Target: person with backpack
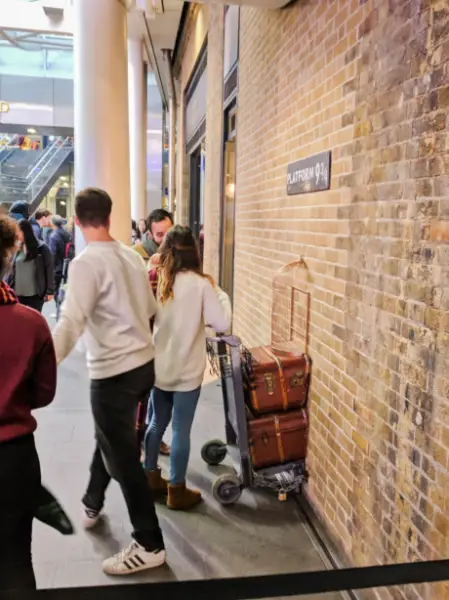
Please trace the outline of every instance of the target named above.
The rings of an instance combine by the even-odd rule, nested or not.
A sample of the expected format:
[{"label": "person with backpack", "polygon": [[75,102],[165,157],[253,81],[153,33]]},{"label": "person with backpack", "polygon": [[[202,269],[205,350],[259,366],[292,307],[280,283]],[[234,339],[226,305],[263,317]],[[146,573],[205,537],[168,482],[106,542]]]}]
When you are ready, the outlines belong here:
[{"label": "person with backpack", "polygon": [[23,219],[28,220],[30,216],[29,207],[29,203],[22,201],[15,201],[12,205],[9,211],[9,217],[15,221],[18,222]]},{"label": "person with backpack", "polygon": [[75,220],[71,219],[72,223],[66,226],[66,232],[70,235],[70,240],[67,244],[65,248],[65,254],[63,264],[61,285],[60,286],[58,296],[59,313],[65,297],[68,283],[68,276],[69,268],[70,264],[75,257],[75,226],[74,221]]},{"label": "person with backpack", "polygon": [[44,242],[48,245],[52,231],[52,226],[51,219],[52,215],[50,211],[46,209],[37,210],[35,214],[29,219],[32,225],[34,233],[38,239]]},{"label": "person with backpack", "polygon": [[23,219],[18,222],[18,234],[19,246],[14,258],[11,271],[7,277],[7,283],[14,291],[20,303],[41,312],[45,302],[52,300],[54,295],[54,275],[53,258],[50,250],[46,244],[36,239],[30,221]]},{"label": "person with backpack", "polygon": [[52,215],[51,221],[53,232],[50,238],[50,249],[53,255],[54,269],[55,293],[54,293],[56,308],[56,320],[59,320],[60,307],[61,303],[59,298],[61,285],[63,281],[64,267],[67,251],[67,247],[71,240],[71,236],[64,228],[64,221],[59,215]]}]

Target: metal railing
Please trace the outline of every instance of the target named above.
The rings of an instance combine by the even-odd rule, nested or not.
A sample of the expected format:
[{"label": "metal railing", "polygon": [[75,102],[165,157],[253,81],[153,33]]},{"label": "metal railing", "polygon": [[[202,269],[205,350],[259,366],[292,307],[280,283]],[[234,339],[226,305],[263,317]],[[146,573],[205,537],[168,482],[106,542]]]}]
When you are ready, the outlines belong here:
[{"label": "metal railing", "polygon": [[60,167],[73,151],[73,141],[68,137],[64,139],[58,139],[49,146],[45,152],[27,173],[26,178],[17,174],[0,174],[0,202],[7,203],[11,203],[18,200],[25,201],[32,205],[45,187],[51,180]]},{"label": "metal railing", "polygon": [[45,157],[45,161],[40,160],[30,172],[28,177],[31,179],[26,189],[28,200],[30,204],[40,191],[48,182],[52,178],[54,174],[62,164],[73,151],[73,144],[70,138],[66,138],[59,144],[52,145]]},{"label": "metal railing", "polygon": [[0,165],[10,156],[14,148],[14,144],[19,140],[19,136],[16,134],[11,137],[4,135],[0,136],[0,142],[2,142],[6,139],[8,141],[0,146]]}]

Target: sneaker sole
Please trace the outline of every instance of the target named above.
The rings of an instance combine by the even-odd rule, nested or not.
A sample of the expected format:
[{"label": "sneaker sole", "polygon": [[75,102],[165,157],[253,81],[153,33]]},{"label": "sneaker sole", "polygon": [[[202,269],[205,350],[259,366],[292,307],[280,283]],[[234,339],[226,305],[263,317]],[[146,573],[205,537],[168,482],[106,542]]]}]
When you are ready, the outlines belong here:
[{"label": "sneaker sole", "polygon": [[82,520],[83,528],[86,532],[93,529],[99,524],[102,519],[102,513],[98,514],[99,515],[95,518],[89,518],[83,511]]},{"label": "sneaker sole", "polygon": [[91,530],[98,526],[99,523],[101,519],[101,517],[99,517],[95,520],[92,520],[92,522],[83,521],[83,528],[86,532],[87,531]]},{"label": "sneaker sole", "polygon": [[162,567],[166,562],[166,557],[165,552],[161,554],[164,554],[163,558],[151,565],[146,564],[139,567],[136,567],[131,570],[122,571],[118,571],[108,570],[109,569],[103,565],[103,572],[110,576],[126,576],[135,574],[142,571],[149,570]]}]

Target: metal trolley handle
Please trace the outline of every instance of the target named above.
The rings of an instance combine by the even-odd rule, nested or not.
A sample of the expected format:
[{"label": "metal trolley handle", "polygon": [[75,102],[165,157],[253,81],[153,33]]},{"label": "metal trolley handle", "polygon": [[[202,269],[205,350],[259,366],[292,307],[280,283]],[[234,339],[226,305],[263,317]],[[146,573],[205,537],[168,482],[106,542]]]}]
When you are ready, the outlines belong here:
[{"label": "metal trolley handle", "polygon": [[230,335],[223,335],[219,334],[215,337],[208,337],[207,340],[208,342],[217,343],[223,342],[229,346],[232,347],[238,347],[241,345],[241,341],[238,337]]}]

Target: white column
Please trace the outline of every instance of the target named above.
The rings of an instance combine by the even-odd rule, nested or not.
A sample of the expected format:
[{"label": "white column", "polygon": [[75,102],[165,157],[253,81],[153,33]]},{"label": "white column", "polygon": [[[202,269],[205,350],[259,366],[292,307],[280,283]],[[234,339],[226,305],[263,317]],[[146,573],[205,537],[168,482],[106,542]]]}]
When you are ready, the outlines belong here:
[{"label": "white column", "polygon": [[129,106],[130,154],[131,200],[131,215],[136,221],[147,216],[146,203],[146,83],[141,40],[135,39],[128,39],[128,72]]},{"label": "white column", "polygon": [[[117,239],[128,244],[131,240],[130,179],[127,54],[127,11],[119,0],[74,0],[74,19],[75,155],[75,186],[77,191],[89,186],[100,187],[109,193],[113,201],[111,234]],[[77,235],[78,252],[82,243]]]}]

